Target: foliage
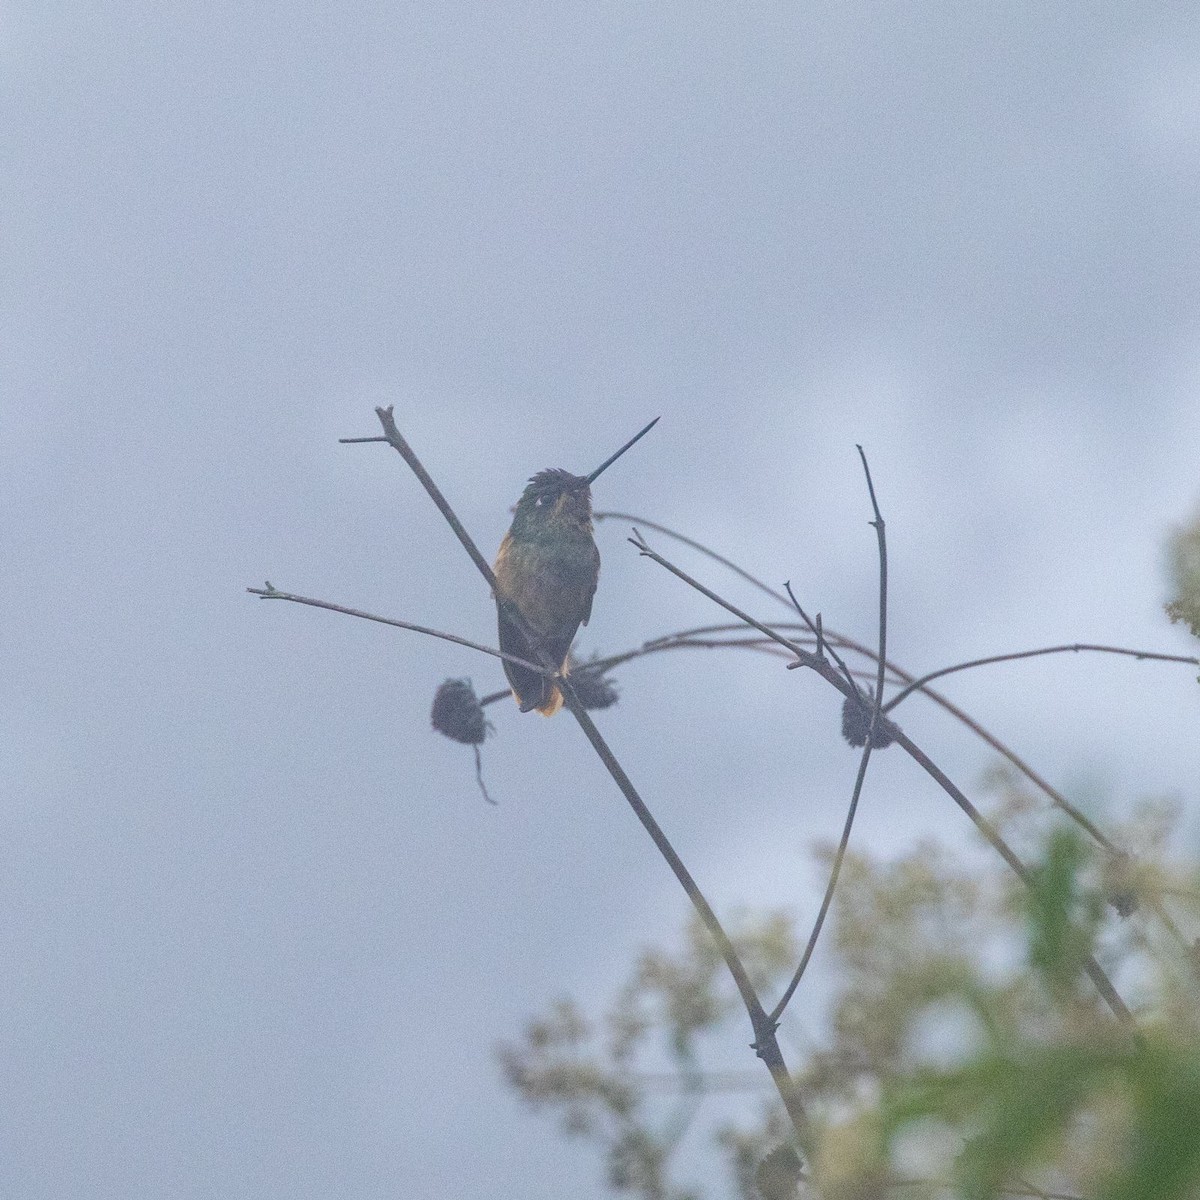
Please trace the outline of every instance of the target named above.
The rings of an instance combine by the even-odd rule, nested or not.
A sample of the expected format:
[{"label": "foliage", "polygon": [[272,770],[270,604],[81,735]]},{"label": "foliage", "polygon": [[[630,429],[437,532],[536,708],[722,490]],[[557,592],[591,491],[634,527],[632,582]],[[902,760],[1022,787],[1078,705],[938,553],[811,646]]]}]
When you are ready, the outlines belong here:
[{"label": "foliage", "polygon": [[1173,622],[1182,622],[1188,625],[1193,635],[1200,637],[1200,515],[1192,523],[1175,531],[1168,543],[1168,568],[1172,587],[1173,597],[1166,606],[1167,613]]},{"label": "foliage", "polygon": [[[802,1192],[830,1200],[1071,1195],[1107,1200],[1178,1200],[1200,1196],[1200,989],[1195,952],[1165,912],[1193,894],[1165,857],[1169,822],[1161,805],[1146,805],[1122,837],[1140,852],[1113,856],[1050,821],[1028,890],[998,871],[961,863],[943,849],[925,844],[892,863],[852,854],[845,860],[834,925],[835,989],[823,1042],[809,1051],[799,1069],[815,1132]],[[645,951],[603,1021],[593,1022],[567,1000],[501,1052],[508,1080],[529,1103],[559,1111],[569,1132],[592,1139],[605,1151],[613,1191],[659,1200],[727,1196],[776,1200],[799,1194],[787,1124],[763,1091],[763,1111],[748,1124],[744,1113],[719,1120],[704,1143],[724,1160],[699,1187],[678,1180],[703,1154],[680,1154],[682,1135],[701,1100],[718,1108],[731,1073],[702,1063],[707,1034],[745,1018],[703,930],[693,922],[678,949]],[[737,941],[762,988],[779,987],[795,959],[795,923],[778,912],[741,923]],[[1089,953],[1097,953],[1137,1000],[1139,1032],[1133,1035],[1099,1002],[1079,967]],[[1002,825],[1028,810],[1028,798],[1001,772],[996,819]],[[647,1069],[656,1054],[670,1066],[674,1094],[663,1096],[664,1074]]]},{"label": "foliage", "polygon": [[[546,1016],[528,1024],[520,1041],[500,1046],[499,1055],[506,1079],[533,1106],[558,1109],[565,1133],[592,1138],[604,1148],[610,1187],[653,1200],[691,1200],[701,1193],[670,1182],[672,1162],[689,1125],[696,1103],[713,1086],[697,1065],[704,1035],[725,1025],[742,1009],[721,957],[698,918],[691,918],[678,951],[646,949],[604,1019],[590,1021],[572,1000],[559,999]],[[798,953],[791,921],[782,913],[732,923],[731,936],[757,988],[775,987],[793,966]],[[734,1131],[728,1131],[728,1149],[748,1181],[769,1148],[758,1137],[737,1146]],[[764,1126],[778,1144],[784,1124],[773,1114]],[[661,1114],[663,1090],[674,1095],[675,1102]],[[756,1089],[765,1077],[754,1071],[751,1084]]]}]

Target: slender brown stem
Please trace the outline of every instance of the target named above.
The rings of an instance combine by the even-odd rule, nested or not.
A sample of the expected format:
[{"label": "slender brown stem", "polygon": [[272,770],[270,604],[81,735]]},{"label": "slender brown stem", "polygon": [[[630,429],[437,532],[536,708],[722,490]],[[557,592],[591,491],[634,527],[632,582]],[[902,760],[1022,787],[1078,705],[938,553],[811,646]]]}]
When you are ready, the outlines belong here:
[{"label": "slender brown stem", "polygon": [[989,656],[956,664],[931,672],[912,681],[901,692],[889,699],[884,710],[889,713],[914,691],[921,689],[928,683],[938,678],[961,671],[981,666],[1061,653],[1098,652],[1132,657],[1139,660],[1177,662],[1200,667],[1200,658],[1093,644],[1075,643]]},{"label": "slender brown stem", "polygon": [[[921,692],[963,724],[1005,758],[1049,798],[1055,805],[1107,850],[1115,851],[1116,847],[1099,828],[1009,747],[972,717],[942,694],[923,684]],[[782,603],[788,604],[787,597],[717,552],[669,527],[635,515],[616,512],[595,513],[595,519],[624,519],[655,530],[696,550],[726,567],[761,591]],[[873,659],[874,651],[849,636],[826,629],[822,632],[826,641],[835,640],[843,647]],[[911,683],[917,678],[891,661],[886,667],[905,683]]]},{"label": "slender brown stem", "polygon": [[621,519],[629,521],[632,525],[645,527],[664,534],[702,553],[723,565],[748,583],[780,602],[786,604],[786,597],[729,559],[722,556],[708,547],[668,527],[645,518],[617,511],[603,511],[594,513],[594,520]]},{"label": "slender brown stem", "polygon": [[454,643],[521,666],[544,675],[554,676],[556,672],[552,669],[456,635],[404,621],[385,617],[321,600],[277,590],[268,583],[265,589],[247,588],[247,592],[266,600],[280,600],[323,609],[419,633]]},{"label": "slender brown stem", "polygon": [[636,527],[633,535],[627,540],[638,549],[640,554],[650,558],[681,579],[698,591],[772,640],[794,653],[800,660],[809,657],[804,649],[795,642],[782,636],[776,630],[752,617],[744,611],[710,590],[650,548]]},{"label": "slender brown stem", "polygon": [[[728,637],[724,638],[699,637],[686,630],[671,636],[653,640],[631,650],[590,660],[575,665],[572,671],[607,672],[626,663],[662,652],[695,649],[742,649],[792,659],[792,654],[768,639],[759,637],[747,638]],[[505,688],[480,697],[479,704],[485,707],[511,697],[511,689]],[[875,680],[875,671],[851,670],[850,675],[857,680]],[[745,627],[739,624],[718,627],[724,629],[737,629]]]},{"label": "slender brown stem", "polygon": [[817,614],[815,619],[810,618],[795,596],[790,580],[785,583],[785,590],[792,605],[813,634],[815,641],[815,652],[819,657],[824,655],[824,651],[828,649],[830,655],[841,670],[855,692],[862,699],[862,694],[855,681],[853,674],[834,646],[825,635],[822,622],[821,613]]},{"label": "slender brown stem", "polygon": [[[797,989],[815,949],[832,902],[849,842],[873,747],[876,725],[881,719],[881,706],[886,668],[887,617],[887,555],[885,525],[877,500],[865,454],[860,445],[858,449],[864,470],[875,518],[872,523],[876,529],[879,557],[879,635],[877,655],[877,672],[870,721],[843,829],[823,898],[804,952],[790,982],[771,1014],[772,1020],[778,1020]],[[815,657],[822,658],[825,643],[818,613],[817,623],[809,622],[816,637]],[[832,651],[857,698],[859,691],[849,670],[837,655]],[[790,582],[785,585],[788,596],[805,621],[810,621],[793,593]]]},{"label": "slender brown stem", "polygon": [[754,1049],[767,1065],[798,1136],[803,1142],[807,1137],[807,1118],[799,1091],[786,1068],[776,1039],[776,1022],[767,1016],[739,955],[707,900],[584,708],[568,676],[559,682],[566,704],[636,815],[675,875],[717,946],[733,978],[748,1014],[755,1034]]},{"label": "slender brown stem", "polygon": [[1090,835],[1097,843],[1110,852],[1117,852],[1117,847],[1097,825],[1004,743],[963,710],[943,695],[925,686],[921,691],[957,719],[1005,758],[1048,797],[1056,806]]},{"label": "slender brown stem", "polygon": [[871,523],[876,531],[880,564],[879,571],[879,625],[877,659],[878,674],[870,725],[866,744],[869,749],[881,711],[886,665],[888,607],[887,603],[888,587],[887,551],[885,525],[877,499],[867,459],[861,445],[857,445],[857,449],[861,460],[875,518]]},{"label": "slender brown stem", "polygon": [[[807,1142],[807,1121],[798,1090],[787,1070],[776,1037],[774,1025],[768,1019],[738,954],[703,894],[634,787],[631,781],[581,704],[567,676],[558,680],[564,701],[601,760],[678,879],[709,932],[713,936],[742,997],[755,1032],[755,1050],[768,1067],[801,1143]],[[427,491],[496,595],[498,589],[492,570],[438,488],[395,425],[392,407],[375,409],[389,443],[400,453]],[[513,618],[522,626],[520,614],[514,609]]]},{"label": "slender brown stem", "polygon": [[786,1008],[803,977],[814,952],[834,895],[848,845],[870,757],[872,741],[869,736],[864,746],[845,822],[823,898],[806,946],[791,980],[770,1015],[772,1020],[778,1020]]},{"label": "slender brown stem", "polygon": [[[931,775],[971,820],[979,831],[1027,886],[1031,886],[1032,879],[1029,871],[999,833],[957,787],[907,735],[897,729],[895,741]],[[1102,968],[1093,956],[1089,955],[1084,963],[1084,970],[1115,1016],[1131,1031],[1135,1029],[1135,1022],[1132,1014]]]},{"label": "slender brown stem", "polygon": [[378,406],[375,411],[383,427],[385,438],[402,457],[421,483],[495,594],[496,580],[491,568],[439,489],[396,426],[392,406],[384,408]]},{"label": "slender brown stem", "polygon": [[732,943],[694,879],[655,819],[578,698],[568,676],[561,683],[564,701],[652,840],[676,876],[686,894],[720,949],[748,1011],[752,1011],[759,1002],[749,976]]},{"label": "slender brown stem", "polygon": [[[949,778],[899,727],[894,726],[889,730],[893,735],[893,740],[924,768],[972,821],[990,844],[1027,886],[1032,881],[1028,870],[1002,837]],[[637,541],[630,539],[642,554],[654,560],[705,596],[793,650],[803,665],[811,668],[846,697],[855,697],[855,691],[827,659],[821,658],[774,633],[649,548],[639,537]],[[1134,1024],[1132,1015],[1103,970],[1093,957],[1089,956],[1085,963],[1084,969],[1102,997],[1119,1020],[1130,1029]]]}]

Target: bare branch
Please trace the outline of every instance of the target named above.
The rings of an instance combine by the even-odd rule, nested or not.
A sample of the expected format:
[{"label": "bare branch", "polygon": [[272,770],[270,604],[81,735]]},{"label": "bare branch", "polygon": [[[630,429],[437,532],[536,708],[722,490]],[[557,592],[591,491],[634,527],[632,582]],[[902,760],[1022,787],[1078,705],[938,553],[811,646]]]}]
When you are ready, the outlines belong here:
[{"label": "bare branch", "polygon": [[594,512],[593,519],[597,521],[603,521],[607,519],[620,519],[629,521],[631,525],[649,528],[668,536],[694,549],[718,562],[755,587],[782,603],[787,604],[786,597],[726,557],[722,556],[705,545],[682,534],[668,527],[645,518],[615,511]]},{"label": "bare branch", "polygon": [[[842,671],[857,695],[862,696],[852,673],[836,650],[826,637],[824,631],[821,616],[818,612],[816,620],[810,619],[794,594],[790,580],[784,584],[787,595],[795,609],[812,632],[815,638],[815,653],[822,657],[824,649],[828,648],[830,655]],[[802,665],[794,662],[791,667]]]},{"label": "bare branch", "polygon": [[[914,742],[897,727],[893,726],[889,731],[895,739],[939,784],[976,826],[989,843],[1027,886],[1032,882],[1028,870],[1004,839],[958,788]],[[640,542],[630,538],[631,542],[646,556],[651,558],[721,606],[793,650],[806,666],[811,668],[846,697],[855,697],[855,691],[830,662],[784,639],[713,592]],[[1128,1029],[1134,1026],[1132,1015],[1103,970],[1092,956],[1088,957],[1084,969],[1111,1010]]]},{"label": "bare branch", "polygon": [[[858,450],[862,460],[874,513],[879,551],[879,640],[877,654],[877,675],[870,720],[846,817],[823,898],[804,952],[791,980],[771,1014],[772,1020],[778,1020],[798,987],[814,952],[833,899],[851,834],[875,740],[874,736],[877,723],[881,720],[881,705],[886,667],[887,603],[887,562],[885,526],[875,494],[865,454],[859,445]],[[851,674],[835,651],[831,651],[846,677],[855,696],[859,697],[859,690]],[[816,657],[820,657],[824,639],[820,624],[812,624],[817,641]],[[786,586],[787,593],[797,610],[807,623],[808,618],[794,596],[789,582]]]},{"label": "bare branch", "polygon": [[981,666],[1061,653],[1097,652],[1131,657],[1140,660],[1176,662],[1200,667],[1200,658],[1094,644],[1074,643],[984,657],[945,667],[915,679],[896,695],[891,698],[884,707],[885,712],[891,711],[914,691],[924,688],[926,684],[938,678],[961,671]]},{"label": "bare branch", "polygon": [[815,949],[834,895],[848,845],[872,749],[872,741],[869,737],[864,746],[842,833],[835,855],[830,875],[820,907],[803,954],[790,982],[770,1015],[772,1020],[778,1020],[786,1008],[804,975]]},{"label": "bare branch", "polygon": [[558,673],[554,670],[488,646],[442,631],[400,620],[385,617],[321,600],[276,590],[268,581],[264,589],[246,588],[247,592],[266,600],[281,600],[327,610],[419,633],[467,647],[499,659],[509,661],[544,675],[553,676]]},{"label": "bare branch", "polygon": [[653,560],[701,593],[752,627],[757,629],[766,636],[792,652],[802,661],[815,657],[792,640],[784,637],[771,627],[760,622],[731,603],[710,590],[669,561],[650,548],[638,530],[634,528],[634,536],[626,539],[638,549],[640,554]]},{"label": "bare branch", "polygon": [[[948,698],[923,683],[920,688],[921,692],[958,720],[1005,758],[1055,805],[1107,850],[1116,851],[1115,845],[1097,826],[1008,746]],[[763,592],[784,604],[789,603],[786,597],[724,556],[669,527],[632,514],[607,512],[596,514],[596,519],[621,518],[656,530],[702,553],[725,566]],[[874,650],[846,635],[823,629],[825,642],[835,641],[844,648],[874,659]],[[916,677],[890,661],[885,664],[891,672],[906,683],[913,683]],[[805,665],[803,661],[789,664],[789,670]]]},{"label": "bare branch", "polygon": [[583,707],[568,676],[559,682],[565,702],[645,829],[672,870],[719,949],[750,1017],[755,1036],[754,1049],[767,1065],[799,1139],[806,1141],[808,1122],[799,1090],[786,1067],[776,1037],[776,1024],[765,1012],[740,957],[704,895]]},{"label": "bare branch", "polygon": [[442,514],[495,594],[496,581],[491,568],[439,489],[396,426],[392,406],[385,408],[377,407],[375,411],[382,425],[386,441],[403,457]]},{"label": "bare branch", "polygon": [[[755,1049],[769,1069],[799,1139],[806,1140],[807,1121],[799,1093],[786,1068],[776,1037],[774,1024],[769,1022],[741,960],[708,902],[643,801],[581,703],[567,676],[558,680],[566,704],[613,779],[676,876],[717,945],[743,999],[755,1033]],[[427,491],[496,595],[498,591],[492,570],[438,488],[395,425],[392,407],[376,409],[387,441],[400,453]],[[513,608],[514,619],[524,627],[520,614]]]},{"label": "bare branch", "polygon": [[[584,671],[606,673],[626,663],[662,652],[695,649],[741,649],[793,660],[792,653],[765,637],[717,637],[699,636],[713,630],[736,630],[746,628],[742,623],[701,627],[696,630],[685,630],[650,641],[630,650],[576,664],[572,669],[575,674]],[[479,704],[484,707],[510,697],[511,690],[506,688],[481,697]],[[850,671],[850,675],[857,680],[875,679],[875,671]]]},{"label": "bare branch", "polygon": [[[1031,886],[1032,880],[1029,871],[999,833],[957,787],[907,735],[897,728],[895,739],[939,784],[976,826],[980,832],[1018,876],[1026,886]],[[1093,955],[1088,955],[1083,968],[1100,994],[1114,1014],[1129,1031],[1135,1030],[1134,1017]]]},{"label": "bare branch", "polygon": [[877,657],[878,674],[870,726],[866,744],[869,749],[881,710],[885,673],[887,638],[888,606],[887,602],[888,586],[887,551],[885,525],[877,499],[866,456],[861,444],[857,448],[861,460],[875,517],[872,523],[876,531],[880,564],[879,571],[879,627]]}]

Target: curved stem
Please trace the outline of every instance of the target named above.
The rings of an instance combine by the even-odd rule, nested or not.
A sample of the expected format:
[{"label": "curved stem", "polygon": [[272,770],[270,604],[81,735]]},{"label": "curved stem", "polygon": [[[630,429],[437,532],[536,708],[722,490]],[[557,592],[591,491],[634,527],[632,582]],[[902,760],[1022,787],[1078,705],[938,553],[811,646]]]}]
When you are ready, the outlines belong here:
[{"label": "curved stem", "polygon": [[[1099,828],[1009,747],[977,721],[939,692],[922,683],[921,692],[962,723],[1004,757],[1046,795],[1049,800],[1082,828],[1099,844],[1111,852],[1117,851],[1115,845]],[[595,519],[620,518],[654,529],[696,550],[728,568],[761,591],[782,603],[788,604],[787,597],[715,551],[667,526],[630,514],[615,512],[595,513]],[[830,630],[825,630],[825,639],[874,660],[874,651],[857,640]],[[888,660],[886,667],[905,683],[913,683],[917,677]]]},{"label": "curved stem", "polygon": [[280,600],[323,609],[415,632],[454,643],[521,666],[544,675],[556,675],[554,670],[488,646],[442,631],[397,619],[389,618],[325,601],[277,590],[268,583],[265,589],[247,588],[247,592],[266,600]]},{"label": "curved stem", "polygon": [[1097,644],[1074,643],[984,657],[956,664],[931,672],[912,681],[900,692],[889,700],[883,711],[890,712],[914,691],[921,689],[929,682],[953,673],[981,666],[1061,653],[1098,652],[1133,657],[1140,660],[1171,661],[1200,666],[1200,659],[1194,657],[1136,650]]},{"label": "curved stem", "polygon": [[[580,702],[568,676],[558,679],[565,703],[616,784],[672,870],[718,946],[745,1005],[754,1030],[756,1052],[767,1064],[801,1144],[807,1141],[807,1121],[799,1093],[783,1061],[773,1027],[757,997],[744,965],[708,902]],[[462,524],[395,425],[392,407],[375,409],[388,442],[400,453],[427,491],[496,595],[496,577]],[[523,626],[519,612],[514,611],[514,618]]]},{"label": "curved stem", "polygon": [[[999,833],[936,764],[897,726],[890,730],[896,742],[925,769],[969,818],[989,843],[1027,886],[1032,882],[1029,871]],[[812,669],[847,698],[855,697],[855,691],[828,660],[797,646],[773,632],[703,585],[649,548],[638,536],[639,540],[630,539],[644,556],[649,557],[714,602],[794,650],[800,661],[795,665],[808,667]],[[1131,1029],[1134,1024],[1132,1014],[1094,957],[1089,955],[1083,968],[1120,1023]]]},{"label": "curved stem", "polygon": [[772,1020],[778,1020],[790,1001],[805,973],[818,941],[836,889],[853,825],[870,755],[871,740],[868,736],[860,763],[844,826],[820,908],[802,956],[790,982],[770,1015]]}]

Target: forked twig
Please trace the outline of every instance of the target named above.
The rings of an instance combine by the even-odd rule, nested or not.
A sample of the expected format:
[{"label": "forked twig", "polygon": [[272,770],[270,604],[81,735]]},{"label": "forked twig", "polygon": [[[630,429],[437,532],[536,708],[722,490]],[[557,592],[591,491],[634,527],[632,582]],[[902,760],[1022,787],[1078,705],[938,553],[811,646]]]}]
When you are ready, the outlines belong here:
[{"label": "forked twig", "polygon": [[639,530],[635,527],[632,536],[626,539],[644,556],[650,558],[728,611],[775,642],[789,650],[803,663],[815,656],[796,642],[784,636],[710,590],[652,549],[645,541]]},{"label": "forked twig", "polygon": [[[794,651],[801,664],[812,669],[847,698],[855,697],[855,692],[828,660],[819,657],[777,634],[649,548],[639,536],[631,540],[644,556],[649,557],[714,602]],[[1029,871],[999,833],[957,787],[915,743],[896,726],[888,729],[896,742],[931,775],[975,825],[989,843],[1027,886],[1032,882]],[[1084,969],[1102,997],[1119,1020],[1130,1030],[1135,1026],[1132,1015],[1094,956],[1088,956]]]},{"label": "forked twig", "polygon": [[[1118,848],[1093,822],[1007,745],[971,716],[941,693],[923,683],[920,688],[922,693],[963,724],[1005,758],[1055,805],[1082,828],[1099,844],[1112,853]],[[635,515],[610,511],[594,513],[595,520],[624,519],[655,530],[696,550],[728,568],[761,591],[784,604],[789,604],[787,597],[733,562],[705,545],[669,527]],[[843,647],[873,660],[875,654],[870,648],[850,637],[825,629],[823,633],[826,641],[835,640]],[[891,672],[907,684],[913,683],[916,677],[889,660],[886,665]],[[1087,648],[1134,655],[1138,657],[1170,659],[1174,657],[1096,646]],[[790,670],[805,665],[799,661],[788,665]]]},{"label": "forked twig", "polygon": [[862,694],[855,681],[853,674],[832,644],[826,639],[820,612],[815,619],[811,619],[800,604],[794,593],[789,579],[785,584],[786,593],[794,608],[815,636],[815,653],[821,657],[827,648],[830,655],[842,671],[857,695],[862,699]]}]

